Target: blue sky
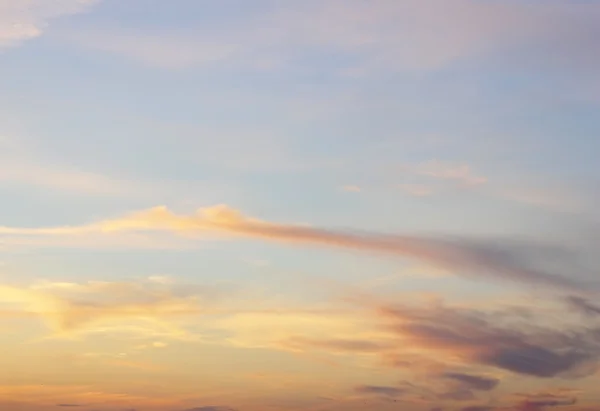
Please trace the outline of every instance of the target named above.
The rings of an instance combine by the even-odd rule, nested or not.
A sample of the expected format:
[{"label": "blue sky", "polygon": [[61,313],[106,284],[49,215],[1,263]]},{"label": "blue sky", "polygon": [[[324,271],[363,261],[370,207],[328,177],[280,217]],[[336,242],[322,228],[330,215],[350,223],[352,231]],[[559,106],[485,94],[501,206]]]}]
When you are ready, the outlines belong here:
[{"label": "blue sky", "polygon": [[[12,358],[0,364],[20,376],[0,380],[0,402],[24,411],[72,403],[86,410],[198,410],[203,411],[334,410],[392,409],[396,401],[413,410],[546,410],[560,405],[575,411],[593,411],[600,400],[592,396],[599,377],[591,368],[600,358],[600,341],[585,333],[597,328],[597,244],[599,229],[600,73],[600,3],[594,1],[342,0],[0,0],[0,322],[6,322],[6,352],[17,352],[25,340],[42,366]],[[477,318],[493,341],[523,339],[551,364],[535,369],[462,341],[434,343],[443,320],[478,341],[471,323]],[[76,364],[53,381],[50,375],[68,356]],[[560,355],[580,348],[586,360],[570,364]],[[202,367],[202,358],[212,358],[205,370],[184,369],[186,363]],[[566,336],[578,334],[588,345],[579,348]],[[495,315],[523,331],[515,337]],[[207,394],[193,394],[194,383],[207,386]],[[180,381],[153,392],[164,378]],[[416,364],[402,368],[406,355]],[[402,305],[417,301],[412,311]],[[385,324],[397,322],[393,332]]]}]

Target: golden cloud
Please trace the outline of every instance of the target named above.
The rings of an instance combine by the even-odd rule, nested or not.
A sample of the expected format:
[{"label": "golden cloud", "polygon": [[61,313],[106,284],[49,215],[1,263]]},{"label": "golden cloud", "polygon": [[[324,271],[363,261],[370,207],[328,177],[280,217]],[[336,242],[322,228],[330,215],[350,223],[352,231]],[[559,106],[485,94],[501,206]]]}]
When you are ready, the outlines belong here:
[{"label": "golden cloud", "polygon": [[[575,290],[580,292],[598,288],[597,284],[589,284],[541,268],[540,261],[566,250],[544,245],[519,242],[480,241],[457,238],[427,238],[414,236],[359,232],[336,231],[295,224],[273,223],[246,216],[239,211],[223,204],[199,210],[191,215],[178,215],[163,206],[132,213],[121,218],[111,219],[83,225],[42,228],[22,228],[0,227],[0,236],[18,237],[65,236],[107,235],[126,232],[168,232],[184,235],[226,235],[260,239],[269,241],[310,245],[380,253],[418,260],[460,275],[473,275]],[[578,261],[566,261],[570,274],[580,266]]]},{"label": "golden cloud", "polygon": [[101,331],[144,333],[151,335],[162,335],[173,338],[184,338],[188,335],[185,330],[174,324],[173,320],[182,317],[199,315],[203,312],[198,295],[177,295],[166,285],[143,283],[93,282],[79,283],[53,282],[45,281],[22,287],[0,285],[0,304],[8,305],[12,313],[24,313],[41,317],[54,332],[54,336],[70,336]]}]

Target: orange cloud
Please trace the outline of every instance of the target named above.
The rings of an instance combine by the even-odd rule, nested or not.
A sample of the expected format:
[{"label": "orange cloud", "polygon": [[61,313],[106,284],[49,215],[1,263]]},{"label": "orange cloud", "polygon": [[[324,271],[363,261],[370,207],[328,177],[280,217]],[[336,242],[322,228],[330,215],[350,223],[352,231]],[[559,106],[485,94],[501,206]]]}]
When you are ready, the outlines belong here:
[{"label": "orange cloud", "polygon": [[359,186],[355,185],[346,185],[342,187],[342,190],[346,192],[354,192],[356,193],[361,192],[361,188]]},{"label": "orange cloud", "polygon": [[186,331],[176,326],[172,319],[202,314],[199,295],[177,295],[166,285],[101,282],[75,283],[63,283],[41,282],[28,287],[0,285],[0,303],[8,304],[12,308],[11,313],[25,313],[42,318],[55,332],[54,336],[71,336],[83,333],[102,331],[137,333],[175,338],[186,338]]},{"label": "orange cloud", "polygon": [[[78,236],[119,233],[124,232],[157,231],[170,232],[186,235],[232,235],[278,242],[312,245],[389,254],[423,261],[460,275],[475,275],[577,290],[581,292],[597,285],[584,284],[576,280],[539,268],[541,261],[565,250],[535,244],[506,242],[478,241],[456,238],[433,238],[375,233],[335,231],[307,226],[269,222],[246,216],[239,211],[223,205],[200,209],[193,215],[178,215],[162,206],[130,214],[120,218],[101,221],[84,225],[43,228],[22,228],[0,227],[0,235],[16,237],[47,236]],[[566,268],[572,270],[578,269],[578,261]]]}]

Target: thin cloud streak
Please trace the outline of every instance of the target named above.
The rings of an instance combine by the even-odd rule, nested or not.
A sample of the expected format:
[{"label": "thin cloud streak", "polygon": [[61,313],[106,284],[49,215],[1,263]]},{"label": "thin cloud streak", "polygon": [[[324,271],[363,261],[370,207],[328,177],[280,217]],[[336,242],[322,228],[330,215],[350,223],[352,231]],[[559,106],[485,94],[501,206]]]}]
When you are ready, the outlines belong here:
[{"label": "thin cloud streak", "polygon": [[[538,268],[539,262],[549,259],[566,250],[551,248],[545,249],[534,244],[520,243],[499,243],[453,238],[430,238],[413,236],[391,235],[378,233],[337,231],[307,226],[273,223],[247,217],[240,212],[225,205],[220,205],[200,210],[189,216],[175,214],[163,206],[131,214],[122,218],[102,221],[85,225],[42,228],[19,228],[0,226],[0,236],[78,236],[102,233],[106,234],[133,231],[164,231],[188,235],[209,234],[231,235],[277,242],[302,244],[387,254],[424,261],[463,276],[508,280],[516,282],[540,285],[579,292],[598,289],[596,284],[587,284],[572,277],[568,278],[557,273]],[[577,265],[575,261],[572,267],[568,267],[570,276]]]}]

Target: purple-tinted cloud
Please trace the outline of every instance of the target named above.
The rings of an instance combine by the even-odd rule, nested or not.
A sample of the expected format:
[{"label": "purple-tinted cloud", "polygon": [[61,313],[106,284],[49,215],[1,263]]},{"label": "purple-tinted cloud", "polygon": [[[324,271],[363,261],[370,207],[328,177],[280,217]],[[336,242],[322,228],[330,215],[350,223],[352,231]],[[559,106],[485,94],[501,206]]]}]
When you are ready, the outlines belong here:
[{"label": "purple-tinted cloud", "polygon": [[[542,378],[565,376],[579,377],[593,373],[600,358],[600,335],[596,329],[582,328],[562,331],[540,327],[534,325],[504,324],[492,315],[472,310],[463,310],[448,308],[415,309],[404,307],[386,307],[382,309],[383,316],[390,320],[389,327],[399,334],[401,338],[425,349],[453,354],[473,363],[495,367],[518,374]],[[459,378],[481,388],[493,388],[494,382],[461,376]]]},{"label": "purple-tinted cloud", "polygon": [[375,395],[380,395],[395,398],[400,396],[406,393],[408,391],[404,388],[395,387],[387,386],[381,386],[366,385],[360,386],[355,388],[355,392],[362,394]]},{"label": "purple-tinted cloud", "polygon": [[461,373],[451,372],[447,372],[440,377],[456,381],[466,388],[474,390],[485,391],[490,391],[496,388],[500,381],[495,378],[481,376]]}]

